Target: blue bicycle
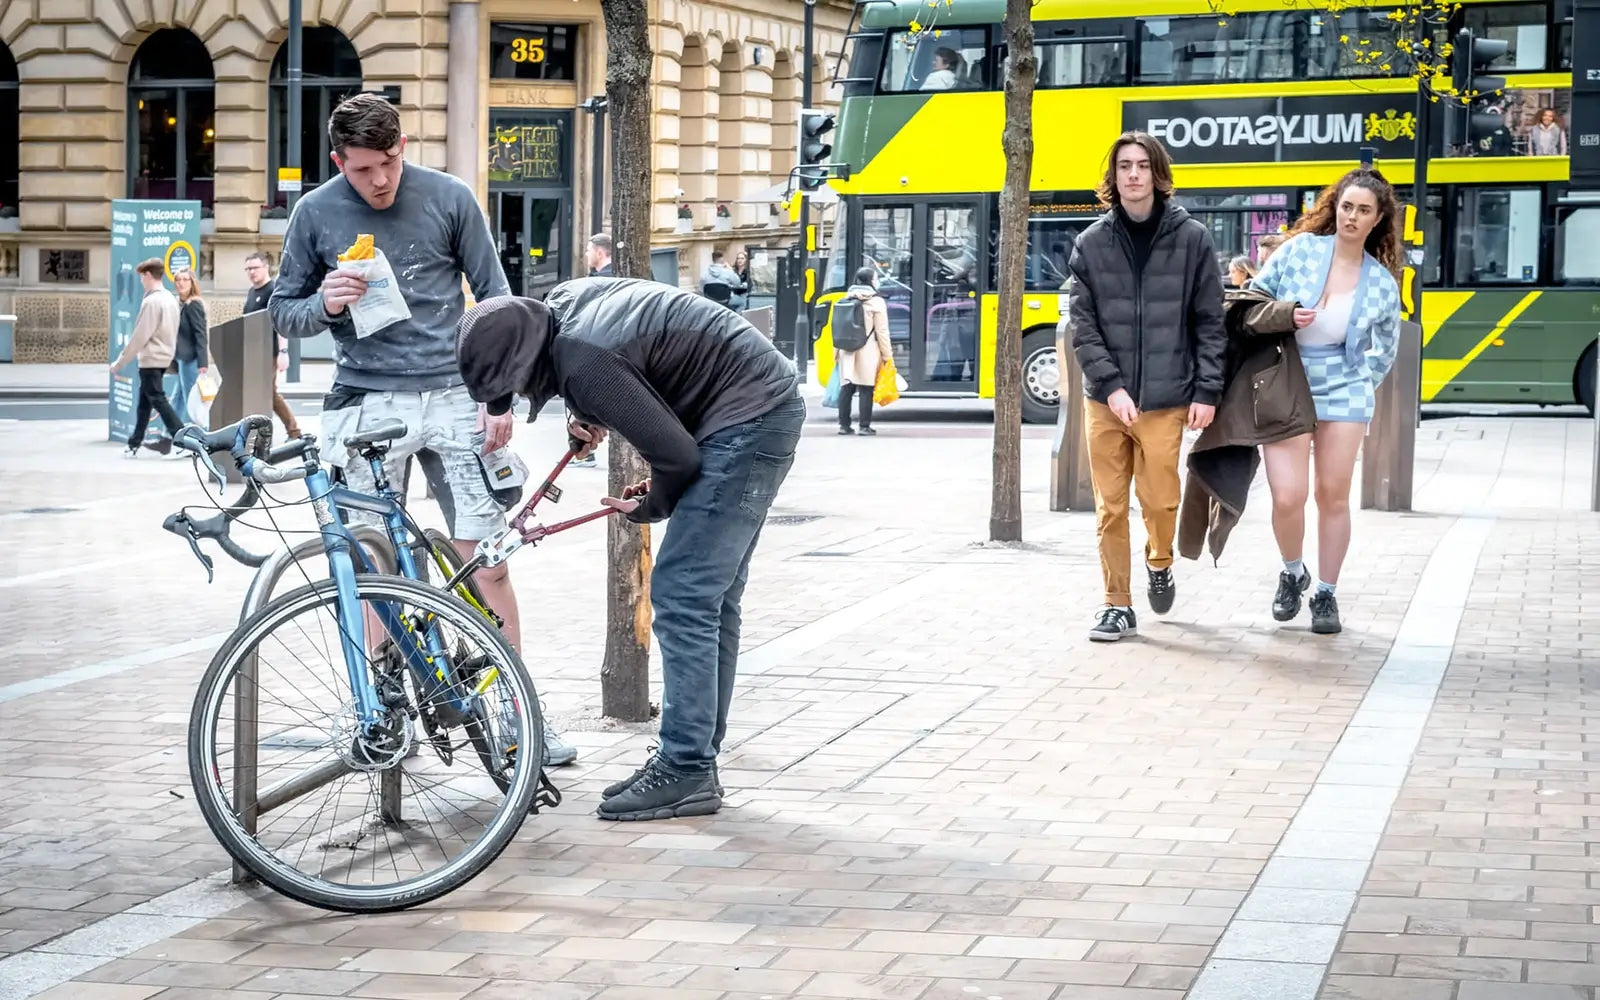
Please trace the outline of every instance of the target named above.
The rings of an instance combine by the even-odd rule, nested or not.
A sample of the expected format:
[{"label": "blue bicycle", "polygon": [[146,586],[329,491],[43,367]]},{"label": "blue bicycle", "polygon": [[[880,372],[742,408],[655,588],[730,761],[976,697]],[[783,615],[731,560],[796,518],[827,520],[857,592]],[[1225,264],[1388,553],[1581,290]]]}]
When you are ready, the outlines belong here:
[{"label": "blue bicycle", "polygon": [[[173,443],[196,454],[220,487],[225,480],[210,454],[228,452],[247,485],[244,495],[207,521],[176,513],[164,526],[187,539],[210,573],[198,541],[214,538],[229,556],[253,566],[264,561],[227,538],[228,525],[256,504],[262,486],[303,480],[328,564],[329,578],[291,590],[246,619],[218,650],[199,685],[189,725],[189,765],[196,798],[207,824],[235,860],[264,884],[307,904],[349,912],[377,912],[414,906],[449,893],[484,870],[511,842],[529,812],[560,798],[543,773],[543,723],[534,684],[470,581],[474,570],[557,531],[607,515],[608,510],[547,527],[527,523],[540,496],[559,497],[552,481],[572,457],[570,452],[508,528],[463,565],[442,536],[420,530],[380,474],[378,495],[359,493],[332,481],[310,436],[272,450],[270,417],[254,416],[211,433],[186,426]],[[354,510],[381,517],[400,576],[374,574],[373,560],[344,521]],[[380,471],[387,443],[405,435],[405,425],[393,421],[343,441]],[[437,586],[427,582],[428,562],[447,579]]]}]

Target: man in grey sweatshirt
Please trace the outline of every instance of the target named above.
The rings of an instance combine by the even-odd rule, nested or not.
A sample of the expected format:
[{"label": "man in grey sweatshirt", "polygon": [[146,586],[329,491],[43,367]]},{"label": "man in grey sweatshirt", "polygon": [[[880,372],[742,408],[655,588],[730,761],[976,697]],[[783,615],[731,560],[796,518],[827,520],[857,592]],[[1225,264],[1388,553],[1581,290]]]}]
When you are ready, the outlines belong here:
[{"label": "man in grey sweatshirt", "polygon": [[[402,482],[406,463],[415,454],[443,510],[457,549],[469,559],[478,543],[504,527],[504,514],[489,488],[479,458],[508,444],[514,420],[509,414],[490,415],[465,390],[455,356],[455,327],[465,311],[463,275],[478,302],[510,292],[484,216],[470,187],[453,176],[403,161],[405,141],[396,109],[378,94],[357,94],[338,105],[328,121],[330,144],[340,174],[307,194],[297,204],[286,231],[279,275],[268,306],[274,329],[284,337],[307,338],[330,330],[335,343],[336,378],[324,401],[321,430],[330,463],[342,467],[344,480],[355,490],[370,491],[375,485],[367,462],[352,459],[341,443],[347,436],[398,417],[407,427],[407,435],[391,443],[385,469],[392,481]],[[361,337],[348,312],[369,291],[362,271],[341,265],[339,257],[366,233],[391,267],[410,316]],[[507,641],[520,650],[520,615],[504,564],[474,576],[488,604],[503,618]],[[550,764],[572,763],[578,753],[546,727],[546,755]]]}]

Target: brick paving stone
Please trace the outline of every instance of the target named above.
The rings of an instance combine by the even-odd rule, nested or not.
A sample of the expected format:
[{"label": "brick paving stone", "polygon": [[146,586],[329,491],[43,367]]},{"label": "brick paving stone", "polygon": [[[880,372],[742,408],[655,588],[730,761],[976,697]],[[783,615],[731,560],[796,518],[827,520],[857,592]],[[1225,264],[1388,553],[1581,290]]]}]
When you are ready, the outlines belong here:
[{"label": "brick paving stone", "polygon": [[[489,872],[445,901],[408,913],[358,919],[321,914],[257,891],[239,894],[240,907],[104,967],[110,975],[167,977],[172,990],[206,988],[224,976],[241,996],[590,1000],[956,1000],[1180,1000],[1239,921],[1293,922],[1266,894],[1249,915],[1238,910],[1254,885],[1310,891],[1333,904],[1360,890],[1322,995],[1357,997],[1374,982],[1471,986],[1535,987],[1587,990],[1578,951],[1594,943],[1586,833],[1590,815],[1580,654],[1597,609],[1559,583],[1598,542],[1589,519],[1503,518],[1480,566],[1463,634],[1413,768],[1327,762],[1384,659],[1427,559],[1453,519],[1356,513],[1356,544],[1340,588],[1348,631],[1330,640],[1269,621],[1275,555],[1259,491],[1222,564],[1180,563],[1178,608],[1146,622],[1141,641],[1091,648],[1082,632],[1098,599],[1092,517],[1044,512],[1047,427],[1025,440],[1027,547],[974,546],[987,514],[986,439],[885,433],[875,460],[830,435],[809,433],[779,511],[822,517],[768,530],[746,597],[747,654],[723,762],[729,802],[717,817],[649,824],[604,825],[591,816],[600,789],[644,759],[650,735],[597,720],[603,532],[564,536],[513,562],[529,633],[546,637],[538,681],[554,718],[583,750],[579,765],[556,773],[568,801],[536,818]],[[44,926],[58,935],[222,869],[227,863],[189,802],[183,745],[189,700],[210,648],[196,648],[137,669],[0,704],[0,785],[19,806],[0,819],[0,937]],[[217,585],[201,587],[182,546],[153,527],[186,500],[181,464],[131,463],[116,520],[148,527],[132,541],[136,556],[164,567],[153,581],[136,559],[97,569],[102,630],[5,641],[0,687],[21,678],[19,663],[86,664],[229,627],[247,575],[221,563]],[[1318,778],[1398,786],[1394,817],[1368,844],[1320,827],[1275,852]],[[19,435],[0,424],[0,472],[44,473],[104,461],[89,449],[15,450]],[[805,644],[839,610],[878,600],[913,580],[918,598],[885,605],[871,621]],[[67,578],[3,592],[40,621],[74,593]],[[13,519],[26,560],[58,559],[50,523]],[[1458,474],[1442,438],[1418,443],[1425,490]],[[84,549],[115,551],[130,529],[88,516],[78,525]],[[150,601],[185,600],[191,624],[176,637],[149,622]],[[518,432],[526,455],[551,450],[560,431],[544,421]],[[915,479],[942,498],[907,523],[903,484]],[[0,517],[24,503],[13,477],[0,475]],[[1320,785],[1345,790],[1333,807],[1357,816],[1360,784]],[[574,473],[572,496],[599,487]],[[1529,612],[1530,593],[1554,611]]]}]

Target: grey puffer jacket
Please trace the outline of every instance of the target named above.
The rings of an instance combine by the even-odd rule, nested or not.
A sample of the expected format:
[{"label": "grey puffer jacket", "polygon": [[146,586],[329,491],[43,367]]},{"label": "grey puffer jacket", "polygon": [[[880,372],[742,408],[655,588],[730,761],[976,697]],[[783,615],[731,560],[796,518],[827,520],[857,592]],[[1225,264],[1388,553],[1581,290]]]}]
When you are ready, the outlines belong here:
[{"label": "grey puffer jacket", "polygon": [[1136,273],[1132,240],[1114,208],[1079,235],[1069,262],[1068,313],[1061,321],[1068,325],[1076,358],[1084,375],[1084,394],[1103,404],[1117,389],[1126,389],[1141,410],[1157,410],[1201,403],[1216,405],[1222,395],[1227,344],[1221,276],[1214,247],[1207,228],[1170,199],[1166,201],[1144,272]]}]

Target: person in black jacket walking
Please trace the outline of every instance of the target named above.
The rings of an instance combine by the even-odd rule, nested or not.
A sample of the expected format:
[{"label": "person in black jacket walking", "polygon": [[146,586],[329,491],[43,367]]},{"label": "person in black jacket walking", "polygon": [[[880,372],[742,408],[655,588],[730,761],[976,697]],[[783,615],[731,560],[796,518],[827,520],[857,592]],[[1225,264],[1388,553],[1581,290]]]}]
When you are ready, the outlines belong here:
[{"label": "person in black jacket walking", "polygon": [[478,304],[458,326],[457,357],[468,392],[494,415],[509,410],[518,394],[530,400],[530,420],[554,395],[563,397],[570,413],[569,434],[588,451],[611,429],[634,446],[650,465],[652,478],[605,502],[639,524],[671,519],[652,571],[651,596],[664,668],[659,749],[633,776],[606,789],[598,814],[608,820],[645,820],[711,814],[721,808],[722,791],[715,764],[725,734],[739,651],[742,597],[751,559],[767,513],[794,460],[805,412],[794,367],[766,337],[736,313],[676,286],[636,279],[583,278],[556,285],[543,303],[525,298],[500,298]]},{"label": "person in black jacket walking", "polygon": [[1220,267],[1207,229],[1174,202],[1170,156],[1160,142],[1146,133],[1130,130],[1113,143],[1099,197],[1111,209],[1079,236],[1069,262],[1067,326],[1084,381],[1086,426],[1106,602],[1089,634],[1094,641],[1113,641],[1138,632],[1131,599],[1131,558],[1128,520],[1130,487],[1136,489],[1147,534],[1148,597],[1153,611],[1165,615],[1174,603],[1173,546],[1180,495],[1179,457],[1184,430],[1208,427],[1222,392],[1227,343]]}]

